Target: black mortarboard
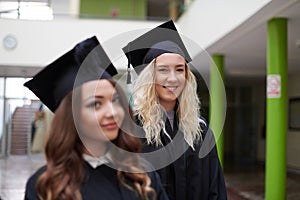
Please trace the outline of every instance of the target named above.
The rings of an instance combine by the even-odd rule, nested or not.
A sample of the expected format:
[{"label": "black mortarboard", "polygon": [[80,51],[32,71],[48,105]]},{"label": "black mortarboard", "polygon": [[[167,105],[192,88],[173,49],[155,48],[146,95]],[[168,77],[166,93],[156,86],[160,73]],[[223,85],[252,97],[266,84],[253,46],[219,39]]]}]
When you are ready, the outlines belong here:
[{"label": "black mortarboard", "polygon": [[129,62],[134,68],[138,73],[148,64],[155,58],[160,55],[164,53],[177,53],[184,57],[187,63],[188,63],[192,60],[172,20],[166,22],[151,30],[134,40],[130,42],[126,46],[122,48]]},{"label": "black mortarboard", "polygon": [[79,43],[72,49],[47,66],[37,74],[29,81],[23,85],[27,87],[54,113],[61,101],[64,97],[76,87],[77,87],[88,81],[102,79],[109,79],[117,73],[117,71],[108,57],[104,50],[95,36],[94,36]]}]

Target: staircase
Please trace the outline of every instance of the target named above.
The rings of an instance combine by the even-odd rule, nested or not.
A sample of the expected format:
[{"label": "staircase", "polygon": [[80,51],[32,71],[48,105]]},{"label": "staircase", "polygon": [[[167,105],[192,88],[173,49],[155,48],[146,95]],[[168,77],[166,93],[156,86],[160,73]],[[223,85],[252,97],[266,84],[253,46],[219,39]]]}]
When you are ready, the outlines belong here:
[{"label": "staircase", "polygon": [[11,123],[11,146],[10,154],[15,155],[23,155],[27,154],[30,149],[30,144],[29,140],[31,136],[31,124],[34,119],[34,114],[38,108],[38,105],[25,105],[22,107],[17,107],[14,112],[12,116]]}]

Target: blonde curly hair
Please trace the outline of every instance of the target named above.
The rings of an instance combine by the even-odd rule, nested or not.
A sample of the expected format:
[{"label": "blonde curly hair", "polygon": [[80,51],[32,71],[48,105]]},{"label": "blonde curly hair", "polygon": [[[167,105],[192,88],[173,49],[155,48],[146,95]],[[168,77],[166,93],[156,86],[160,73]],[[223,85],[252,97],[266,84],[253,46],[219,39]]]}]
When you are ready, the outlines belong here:
[{"label": "blonde curly hair", "polygon": [[[150,63],[148,64],[135,81],[133,86],[132,95],[135,115],[137,115],[143,126],[145,132],[145,136],[148,144],[156,144],[157,146],[162,144],[161,140],[160,135],[161,130],[169,137],[165,129],[165,122],[163,118],[164,112],[159,102],[158,97],[155,90],[155,59]],[[179,102],[177,110],[175,111],[178,117],[179,121],[179,129],[183,132],[185,140],[192,149],[194,149],[194,145],[198,140],[202,140],[201,133],[201,128],[199,124],[200,106],[200,102],[199,98],[197,94],[197,84],[196,79],[186,63],[186,83],[181,95],[178,99]]]}]

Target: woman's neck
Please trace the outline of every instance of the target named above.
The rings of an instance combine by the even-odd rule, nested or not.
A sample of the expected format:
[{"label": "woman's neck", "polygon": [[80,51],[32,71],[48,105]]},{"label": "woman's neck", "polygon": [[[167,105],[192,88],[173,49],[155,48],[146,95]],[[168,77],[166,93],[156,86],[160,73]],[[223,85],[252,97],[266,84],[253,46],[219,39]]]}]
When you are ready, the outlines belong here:
[{"label": "woman's neck", "polygon": [[162,101],[160,100],[159,102],[162,107],[167,111],[173,111],[175,107],[176,103],[176,101],[172,102],[168,101]]},{"label": "woman's neck", "polygon": [[100,144],[99,143],[99,142],[95,143],[83,143],[85,148],[84,153],[91,156],[96,157],[100,157],[106,154],[107,150],[107,146],[106,143]]}]

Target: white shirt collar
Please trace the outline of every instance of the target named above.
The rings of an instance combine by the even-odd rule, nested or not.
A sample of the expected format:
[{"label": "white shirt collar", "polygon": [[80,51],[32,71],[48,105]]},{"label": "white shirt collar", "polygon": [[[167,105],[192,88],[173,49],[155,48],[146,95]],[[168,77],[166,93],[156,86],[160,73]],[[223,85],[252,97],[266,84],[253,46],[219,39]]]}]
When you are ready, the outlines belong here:
[{"label": "white shirt collar", "polygon": [[99,157],[92,156],[85,154],[83,154],[83,156],[84,160],[90,164],[94,169],[101,165],[110,163],[112,161],[110,153],[109,152],[104,155]]}]

